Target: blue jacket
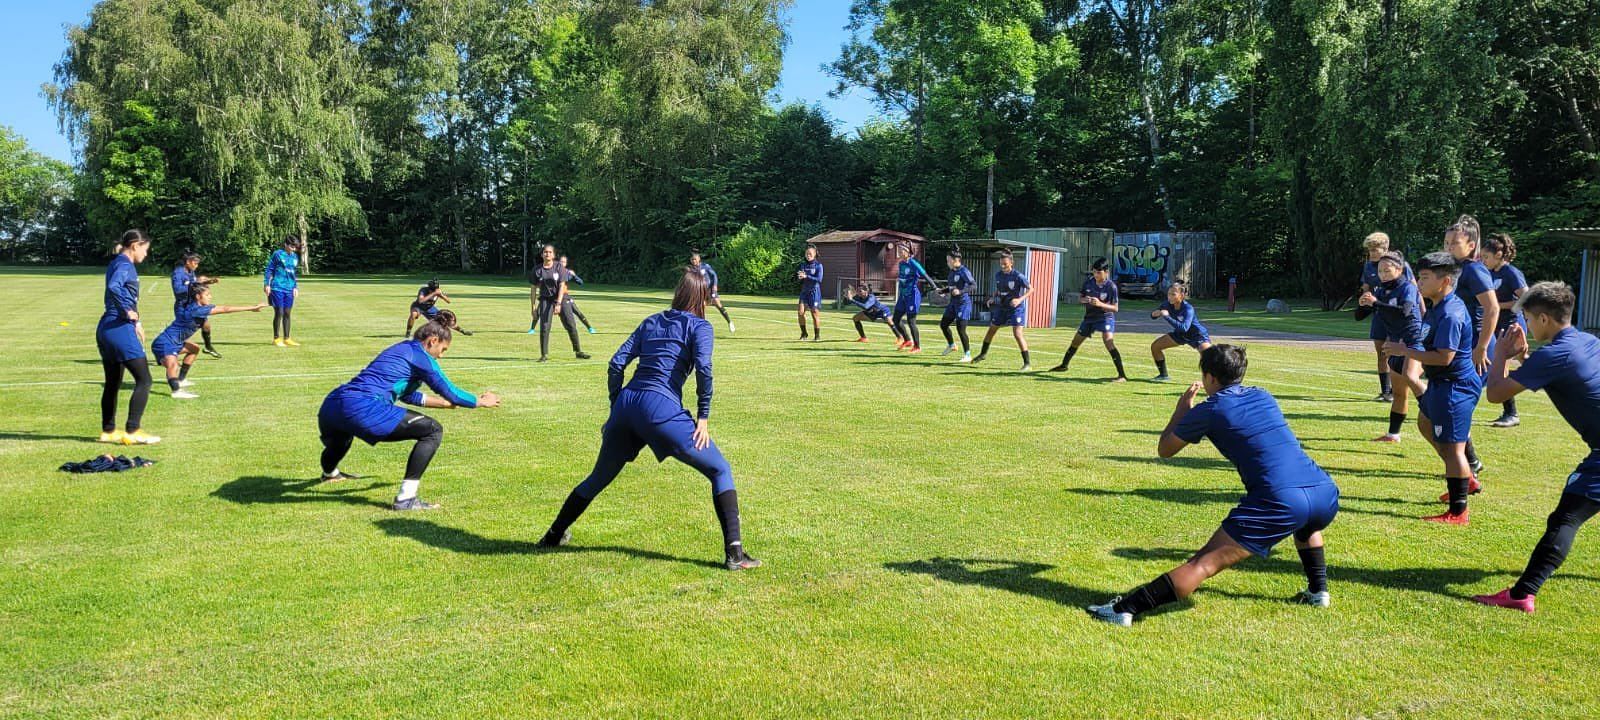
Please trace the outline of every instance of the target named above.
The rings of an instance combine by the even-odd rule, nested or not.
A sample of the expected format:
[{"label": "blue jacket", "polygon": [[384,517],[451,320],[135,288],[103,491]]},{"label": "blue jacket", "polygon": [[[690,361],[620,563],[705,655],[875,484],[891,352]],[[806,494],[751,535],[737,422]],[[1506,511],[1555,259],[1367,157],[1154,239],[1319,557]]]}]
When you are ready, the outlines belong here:
[{"label": "blue jacket", "polygon": [[[709,418],[713,389],[712,361],[714,334],[711,324],[704,319],[683,311],[668,310],[646,318],[618,349],[609,362],[608,375],[608,389],[611,400],[614,404],[622,390],[659,393],[681,403],[683,385],[691,369],[697,376],[697,418]],[[623,380],[626,367],[636,359],[640,363],[624,389]]]}]

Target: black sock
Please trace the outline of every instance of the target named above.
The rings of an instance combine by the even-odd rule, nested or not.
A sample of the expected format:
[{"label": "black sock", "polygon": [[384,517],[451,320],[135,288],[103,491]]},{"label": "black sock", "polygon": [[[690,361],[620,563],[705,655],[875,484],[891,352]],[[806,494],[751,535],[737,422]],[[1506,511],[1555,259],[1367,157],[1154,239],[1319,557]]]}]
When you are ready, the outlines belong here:
[{"label": "black sock", "polygon": [[1069,348],[1066,352],[1061,363],[1062,367],[1068,366],[1079,348],[1069,346]]},{"label": "black sock", "polygon": [[1300,549],[1298,551],[1308,583],[1308,591],[1314,593],[1327,591],[1327,570],[1325,561],[1324,548],[1320,547]]},{"label": "black sock", "polygon": [[1403,413],[1396,413],[1391,411],[1389,415],[1389,424],[1388,433],[1392,435],[1397,435],[1407,419],[1407,415]]},{"label": "black sock", "polygon": [[182,364],[180,367],[178,378],[180,380],[185,380],[193,364]]},{"label": "black sock", "polygon": [[802,337],[807,337],[807,328],[803,316],[801,316],[798,321],[799,327]]},{"label": "black sock", "polygon": [[1518,417],[1515,398],[1507,400],[1503,405],[1503,415],[1509,417]]},{"label": "black sock", "polygon": [[1379,383],[1382,394],[1387,395],[1392,394],[1392,390],[1391,377],[1387,371],[1379,373]]},{"label": "black sock", "polygon": [[1164,574],[1149,583],[1133,590],[1121,601],[1114,605],[1113,610],[1117,612],[1125,612],[1138,615],[1177,600],[1176,591],[1169,576]]},{"label": "black sock", "polygon": [[202,328],[203,346],[208,350],[214,349],[213,348],[211,328]]},{"label": "black sock", "polygon": [[862,325],[861,321],[857,320],[854,323],[856,329],[857,329],[859,337],[864,338],[866,337],[863,325]]},{"label": "black sock", "polygon": [[1510,596],[1516,600],[1536,595],[1546,580],[1561,566],[1572,546],[1577,530],[1600,510],[1600,503],[1578,494],[1564,493],[1556,508],[1547,519],[1547,529],[1532,552],[1525,570],[1511,589]]},{"label": "black sock", "polygon": [[957,328],[960,339],[963,352],[965,354],[970,352],[970,342],[967,330],[967,322],[964,320],[957,320]]},{"label": "black sock", "polygon": [[916,320],[913,318],[908,318],[908,328],[913,346],[920,349],[920,332]]},{"label": "black sock", "polygon": [[939,327],[947,343],[947,346],[954,346],[955,341],[951,331],[949,323],[941,323]]},{"label": "black sock", "polygon": [[980,356],[986,356],[991,344],[991,340],[985,340],[982,345],[980,353]]},{"label": "black sock", "polygon": [[742,542],[740,526],[740,518],[736,490],[731,489],[714,496],[713,503],[723,535],[725,548],[732,550],[732,546]]},{"label": "black sock", "polygon": [[1475,449],[1474,443],[1470,439],[1466,441],[1465,450],[1465,456],[1469,465],[1477,465],[1480,461]]},{"label": "black sock", "polygon": [[1163,376],[1167,375],[1166,359],[1155,360],[1158,371],[1158,375]]},{"label": "black sock", "polygon": [[582,496],[576,489],[565,500],[547,534],[556,538],[561,537],[567,530],[584,512],[592,501],[592,498]]},{"label": "black sock", "polygon": [[1449,515],[1459,515],[1467,510],[1467,501],[1470,479],[1466,477],[1457,478],[1453,477],[1446,477],[1449,505]]},{"label": "black sock", "polygon": [[171,390],[175,392],[180,389],[179,380],[178,378],[173,378],[169,377],[167,381]]},{"label": "black sock", "polygon": [[1021,354],[1024,366],[1031,364],[1030,355],[1029,351],[1025,350],[1021,350]]},{"label": "black sock", "polygon": [[1119,351],[1114,349],[1109,351],[1111,357],[1118,373],[1118,377],[1122,378],[1126,378],[1122,357]]},{"label": "black sock", "polygon": [[728,314],[725,308],[721,306],[717,306],[718,311],[720,312],[723,317],[725,321],[731,323],[731,319]]}]

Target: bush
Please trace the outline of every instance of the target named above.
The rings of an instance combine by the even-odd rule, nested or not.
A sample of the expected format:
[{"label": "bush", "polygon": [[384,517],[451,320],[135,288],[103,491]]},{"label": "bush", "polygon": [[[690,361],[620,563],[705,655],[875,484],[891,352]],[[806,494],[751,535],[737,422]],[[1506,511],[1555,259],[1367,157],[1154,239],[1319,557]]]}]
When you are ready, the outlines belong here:
[{"label": "bush", "polygon": [[746,224],[727,242],[720,254],[719,276],[722,289],[740,293],[774,295],[786,293],[794,289],[793,270],[799,261],[794,234],[765,225]]}]

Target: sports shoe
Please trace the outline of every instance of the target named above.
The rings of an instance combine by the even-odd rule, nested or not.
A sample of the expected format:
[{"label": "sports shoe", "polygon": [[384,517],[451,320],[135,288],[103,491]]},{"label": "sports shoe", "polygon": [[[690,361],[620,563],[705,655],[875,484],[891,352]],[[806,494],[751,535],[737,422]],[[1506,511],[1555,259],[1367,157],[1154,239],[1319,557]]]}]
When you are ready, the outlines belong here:
[{"label": "sports shoe", "polygon": [[736,330],[734,324],[730,319],[728,326],[730,334],[736,334]]},{"label": "sports shoe", "polygon": [[203,348],[203,352],[208,355],[214,358],[218,359],[222,359],[222,355],[218,351],[213,348],[208,346],[208,347]]},{"label": "sports shoe", "polygon": [[179,381],[179,388],[187,388],[193,386],[193,381],[183,379]]},{"label": "sports shoe", "polygon": [[1481,459],[1473,459],[1469,464],[1469,467],[1474,474],[1475,475],[1480,474],[1483,470],[1484,464]]},{"label": "sports shoe", "polygon": [[922,352],[922,348],[919,346],[911,345],[907,351],[908,354],[916,354]]},{"label": "sports shoe", "polygon": [[473,332],[464,328],[460,328],[456,328],[456,332],[458,332],[464,336],[470,337],[474,334]]},{"label": "sports shoe", "polygon": [[1111,383],[1126,383],[1128,379],[1124,376],[1119,376],[1109,381]]},{"label": "sports shoe", "polygon": [[282,340],[284,344],[289,347],[299,347],[302,345],[295,340],[286,337]]},{"label": "sports shoe", "polygon": [[141,429],[129,433],[125,433],[121,439],[121,443],[128,446],[137,445],[153,445],[161,442],[161,438],[146,433]]},{"label": "sports shoe", "polygon": [[124,444],[125,432],[120,429],[108,432],[102,432],[99,437],[98,442],[102,443],[117,444]]},{"label": "sports shoe", "polygon": [[1085,608],[1086,612],[1094,619],[1121,627],[1131,627],[1133,620],[1133,614],[1115,611],[1114,606],[1123,599],[1119,596],[1101,605],[1090,605]]},{"label": "sports shoe", "polygon": [[1170,376],[1166,374],[1161,374],[1154,377],[1149,381],[1153,382],[1162,383],[1170,382],[1171,380]]},{"label": "sports shoe", "polygon": [[1469,525],[1469,514],[1470,510],[1464,510],[1460,515],[1453,515],[1447,512],[1439,515],[1423,517],[1422,520],[1436,523],[1463,526]]},{"label": "sports shoe", "polygon": [[1475,602],[1486,605],[1518,610],[1525,613],[1531,614],[1535,613],[1535,595],[1519,599],[1511,597],[1510,593],[1512,589],[1508,588],[1491,595],[1476,595],[1472,597]]},{"label": "sports shoe", "polygon": [[861,343],[865,343],[869,342],[869,338],[862,336],[864,337],[859,337],[853,342]]},{"label": "sports shoe", "polygon": [[1504,414],[1489,424],[1493,427],[1500,428],[1508,428],[1520,426],[1520,418],[1518,415]]},{"label": "sports shoe", "polygon": [[800,334],[799,340],[802,341],[809,339],[809,336],[805,331]]},{"label": "sports shoe", "polygon": [[952,344],[946,347],[940,354],[941,357],[946,356],[953,352],[956,348],[956,346]]},{"label": "sports shoe", "polygon": [[287,347],[282,338],[273,338],[273,345],[279,347]]},{"label": "sports shoe", "polygon": [[171,392],[170,397],[177,399],[197,399],[199,396],[195,393],[182,389]]},{"label": "sports shoe", "polygon": [[820,342],[820,332],[813,332],[812,342]]},{"label": "sports shoe", "polygon": [[1047,372],[1063,372],[1069,369],[1067,363],[1063,363],[1048,369]]},{"label": "sports shoe", "polygon": [[537,328],[536,326],[534,327],[530,327],[530,329],[525,333],[530,335],[538,333],[537,332]]},{"label": "sports shoe", "polygon": [[574,354],[577,359],[584,360],[591,359],[592,356],[589,354],[581,351]]},{"label": "sports shoe", "polygon": [[439,505],[421,500],[420,497],[413,497],[403,500],[396,500],[393,505],[393,510],[398,511],[431,510],[439,508]]},{"label": "sports shoe", "polygon": [[972,358],[971,363],[978,363],[986,359],[986,353],[980,353],[977,357]]},{"label": "sports shoe", "polygon": [[725,554],[725,566],[728,570],[733,571],[752,569],[762,566],[763,562],[746,554],[741,545],[736,545]]},{"label": "sports shoe", "polygon": [[554,548],[566,545],[570,542],[571,538],[570,532],[564,532],[558,537],[554,537],[550,531],[547,531],[545,535],[538,541],[537,545],[541,548]]},{"label": "sports shoe", "polygon": [[1393,397],[1392,393],[1381,393],[1372,399],[1374,402],[1393,403]]},{"label": "sports shoe", "polygon": [[539,363],[543,363],[548,362],[548,356],[540,356],[537,361]]},{"label": "sports shoe", "polygon": [[1396,433],[1386,433],[1372,439],[1372,442],[1387,443],[1397,443],[1401,442],[1401,436]]},{"label": "sports shoe", "polygon": [[[1478,494],[1482,491],[1482,486],[1475,475],[1469,480],[1468,496]],[[1448,491],[1440,496],[1439,502],[1449,503],[1449,495]]]},{"label": "sports shoe", "polygon": [[591,326],[587,326],[587,333],[592,335],[597,333],[596,327]]},{"label": "sports shoe", "polygon": [[1020,372],[1028,372],[1032,370],[1031,364],[1027,363],[1022,365]]},{"label": "sports shoe", "polygon": [[957,362],[964,363],[970,363],[975,361],[969,352],[967,353],[963,353],[962,357]]},{"label": "sports shoe", "polygon": [[363,476],[352,473],[337,470],[332,474],[323,474],[320,481],[329,482],[337,482],[345,480],[358,480],[363,479]]},{"label": "sports shoe", "polygon": [[1296,604],[1307,605],[1318,608],[1326,608],[1330,606],[1331,602],[1331,598],[1328,591],[1323,591],[1314,593],[1306,589],[1299,592],[1292,600]]}]

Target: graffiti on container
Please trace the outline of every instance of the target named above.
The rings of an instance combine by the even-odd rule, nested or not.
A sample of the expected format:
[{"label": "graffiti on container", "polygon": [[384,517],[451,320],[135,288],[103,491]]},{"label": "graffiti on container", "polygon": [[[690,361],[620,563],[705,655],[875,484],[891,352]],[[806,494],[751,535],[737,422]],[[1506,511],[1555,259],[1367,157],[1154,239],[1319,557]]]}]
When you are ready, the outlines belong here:
[{"label": "graffiti on container", "polygon": [[1117,277],[1129,282],[1152,283],[1159,284],[1165,280],[1169,264],[1170,247],[1162,244],[1152,244],[1138,245],[1118,243],[1114,245],[1115,269]]}]

